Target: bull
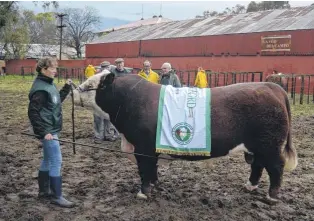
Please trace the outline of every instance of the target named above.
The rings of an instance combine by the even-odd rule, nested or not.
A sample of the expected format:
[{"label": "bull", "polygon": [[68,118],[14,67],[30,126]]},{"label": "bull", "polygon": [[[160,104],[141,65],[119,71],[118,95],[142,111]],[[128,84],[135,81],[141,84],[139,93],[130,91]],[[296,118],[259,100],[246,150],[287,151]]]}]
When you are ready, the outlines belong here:
[{"label": "bull", "polygon": [[[236,150],[241,149],[254,154],[254,159],[251,165],[251,173],[248,181],[245,186],[248,190],[252,191],[258,188],[258,184],[264,168],[268,172],[270,183],[267,199],[273,202],[278,202],[278,195],[282,182],[283,170],[291,171],[296,168],[298,161],[296,150],[292,145],[291,136],[291,114],[289,101],[286,92],[277,84],[266,82],[259,83],[242,83],[211,89],[211,139],[212,147],[210,156],[174,156],[178,158],[193,161],[225,156]],[[86,82],[79,86],[79,93],[83,96],[94,96],[96,106],[104,113],[108,114],[113,124],[123,136],[124,145],[128,146],[136,153],[157,157],[155,158],[147,157],[140,155],[135,156],[141,180],[141,188],[137,196],[146,199],[150,196],[151,187],[158,184],[157,167],[158,155],[155,148],[159,95],[162,86],[151,83],[135,75],[130,75],[118,77],[111,73],[103,73],[90,79],[96,83],[93,85]],[[92,93],[92,88],[97,89]]]}]

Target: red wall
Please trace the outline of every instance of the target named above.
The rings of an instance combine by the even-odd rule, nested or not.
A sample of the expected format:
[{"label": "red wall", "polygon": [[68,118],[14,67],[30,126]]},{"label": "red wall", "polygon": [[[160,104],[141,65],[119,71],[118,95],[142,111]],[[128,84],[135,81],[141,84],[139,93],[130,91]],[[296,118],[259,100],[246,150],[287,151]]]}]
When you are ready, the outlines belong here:
[{"label": "red wall", "polygon": [[89,46],[86,46],[86,57],[100,58],[109,57],[137,57],[139,54],[139,41],[132,41],[134,42],[130,42],[110,43],[90,44],[87,45]]},{"label": "red wall", "polygon": [[[297,31],[265,32],[261,33],[240,34],[228,35],[212,36],[190,37],[170,39],[166,39],[148,40],[127,42],[115,43],[89,44],[86,45],[86,58],[113,57],[128,57],[128,58],[141,56],[144,57],[161,57],[178,56],[182,57],[201,56],[220,55],[223,53],[228,53],[232,55],[255,55],[261,52],[261,37],[271,35],[291,35],[291,51],[284,54],[296,55],[309,54],[314,55],[314,30],[299,30]],[[276,53],[280,55],[284,53]]]},{"label": "red wall", "polygon": [[[175,69],[188,70],[196,70],[200,65],[205,69],[209,69],[213,71],[261,71],[265,73],[271,73],[274,68],[281,72],[285,73],[314,74],[314,56],[236,56],[234,57],[158,57],[146,58],[142,57],[134,58],[125,58],[125,66],[139,68],[141,68],[143,61],[147,59],[151,61],[154,69],[159,69],[164,62],[170,62]],[[116,58],[99,58],[97,59],[75,60],[69,60],[59,61],[59,66],[72,68],[73,67],[80,68],[85,67],[89,64],[98,65],[103,61],[106,60],[113,63]],[[13,73],[20,74],[21,67],[32,66],[35,71],[36,60],[29,59],[25,60],[10,60],[6,62],[7,73]]]}]

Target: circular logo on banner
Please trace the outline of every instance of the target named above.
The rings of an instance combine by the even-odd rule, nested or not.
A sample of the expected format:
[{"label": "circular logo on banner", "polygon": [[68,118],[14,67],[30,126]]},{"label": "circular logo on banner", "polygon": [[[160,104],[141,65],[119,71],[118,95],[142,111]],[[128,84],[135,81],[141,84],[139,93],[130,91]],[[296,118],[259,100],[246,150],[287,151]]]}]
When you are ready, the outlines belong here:
[{"label": "circular logo on banner", "polygon": [[179,123],[172,128],[172,135],[174,139],[177,143],[181,145],[185,145],[191,142],[191,141],[193,137],[193,130],[192,126],[188,124],[183,122],[184,123]]}]

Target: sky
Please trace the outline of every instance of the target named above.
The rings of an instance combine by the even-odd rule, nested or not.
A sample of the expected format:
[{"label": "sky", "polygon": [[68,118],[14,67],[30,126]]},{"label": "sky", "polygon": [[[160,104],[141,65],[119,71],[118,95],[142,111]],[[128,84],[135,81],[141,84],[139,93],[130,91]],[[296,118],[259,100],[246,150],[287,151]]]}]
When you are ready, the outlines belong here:
[{"label": "sky", "polygon": [[[195,18],[196,15],[202,15],[202,12],[206,10],[222,12],[227,7],[231,8],[237,4],[248,5],[250,1],[59,1],[60,8],[66,7],[77,8],[83,8],[86,6],[91,6],[98,10],[99,14],[104,17],[119,18],[119,19],[133,21],[140,20],[142,16],[142,5],[144,18],[149,18],[155,15],[160,16],[160,10],[163,17],[175,20],[181,20]],[[40,6],[35,6],[32,1],[23,1],[19,3],[23,8],[32,10],[36,12],[45,12]],[[312,1],[288,1],[292,7],[307,6],[314,3],[314,0]]]}]

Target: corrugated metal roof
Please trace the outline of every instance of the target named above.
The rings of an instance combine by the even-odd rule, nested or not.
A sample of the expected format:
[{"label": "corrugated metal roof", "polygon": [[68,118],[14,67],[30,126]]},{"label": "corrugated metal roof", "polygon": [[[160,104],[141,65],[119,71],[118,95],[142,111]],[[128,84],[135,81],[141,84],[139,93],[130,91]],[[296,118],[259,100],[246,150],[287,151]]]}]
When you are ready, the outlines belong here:
[{"label": "corrugated metal roof", "polygon": [[153,17],[155,18],[151,18],[140,20],[123,25],[115,27],[109,28],[106,29],[98,32],[97,33],[109,32],[113,30],[118,30],[128,28],[130,28],[142,26],[156,24],[172,21],[171,19],[160,17]]},{"label": "corrugated metal roof", "polygon": [[308,7],[299,7],[288,9],[281,9],[277,10],[256,12],[234,15],[230,15],[211,17],[204,19],[193,19],[178,21],[172,21],[150,25],[126,28],[112,32],[104,36],[98,38],[90,44],[100,43],[119,42],[155,39],[170,38],[189,37],[196,36],[217,35],[258,32],[291,30],[306,29],[314,29],[314,9],[313,5]]}]

